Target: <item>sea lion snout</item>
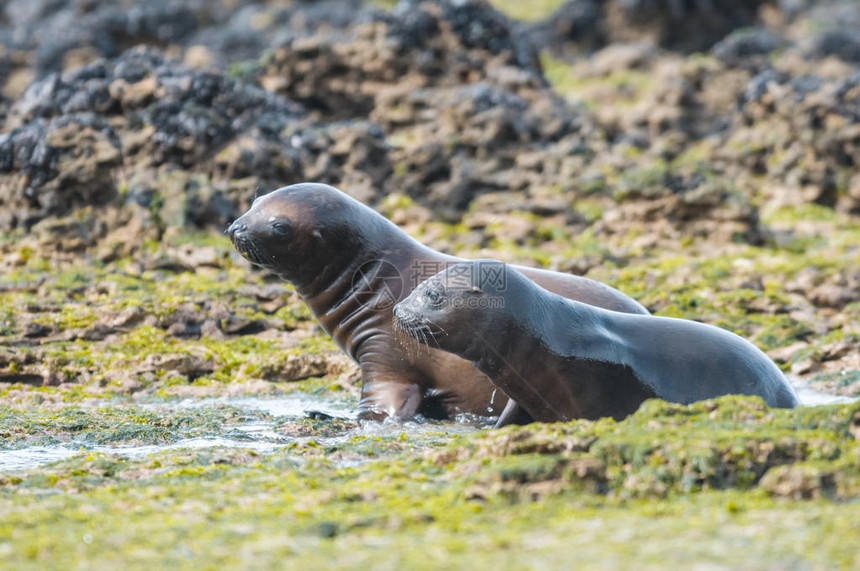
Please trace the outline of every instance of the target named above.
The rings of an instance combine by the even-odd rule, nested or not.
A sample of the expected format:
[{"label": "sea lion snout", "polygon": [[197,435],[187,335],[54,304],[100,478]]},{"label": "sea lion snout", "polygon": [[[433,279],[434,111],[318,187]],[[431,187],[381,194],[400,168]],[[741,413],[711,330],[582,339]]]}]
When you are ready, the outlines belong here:
[{"label": "sea lion snout", "polygon": [[411,323],[417,321],[418,317],[414,311],[410,310],[403,306],[403,301],[394,306],[393,313],[396,319],[402,322],[407,323]]},{"label": "sea lion snout", "polygon": [[266,265],[268,258],[260,241],[256,238],[254,229],[248,226],[247,213],[234,221],[225,232],[230,239],[237,251],[245,258],[254,264],[262,266]]},{"label": "sea lion snout", "polygon": [[394,318],[398,322],[409,332],[421,329],[427,329],[428,323],[424,316],[418,311],[408,307],[409,297],[394,306],[393,310]]},{"label": "sea lion snout", "polygon": [[244,234],[247,230],[247,225],[241,221],[241,217],[236,220],[227,228],[225,232],[231,239],[235,239],[237,234]]}]

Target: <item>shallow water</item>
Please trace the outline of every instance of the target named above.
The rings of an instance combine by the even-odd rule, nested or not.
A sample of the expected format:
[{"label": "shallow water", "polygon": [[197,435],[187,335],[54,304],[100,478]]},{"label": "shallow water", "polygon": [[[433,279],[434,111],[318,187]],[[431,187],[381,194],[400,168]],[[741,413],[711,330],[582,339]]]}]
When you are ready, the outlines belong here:
[{"label": "shallow water", "polygon": [[[313,440],[324,446],[341,443],[357,436],[414,436],[441,431],[451,436],[475,431],[490,424],[486,418],[463,419],[459,422],[443,422],[422,421],[403,423],[387,422],[381,423],[369,422],[332,437],[307,436],[289,437],[275,431],[274,427],[279,421],[303,419],[309,410],[322,412],[337,418],[354,419],[354,403],[306,393],[297,392],[283,397],[270,399],[255,397],[229,398],[204,398],[133,405],[144,408],[181,409],[221,406],[229,406],[250,411],[265,412],[273,417],[269,420],[256,420],[234,426],[228,435],[189,438],[166,444],[108,446],[84,442],[76,442],[53,446],[36,446],[15,450],[0,451],[0,472],[29,469],[87,452],[98,452],[132,458],[138,458],[170,450],[216,448],[237,448],[253,450],[262,453],[272,453],[294,442]],[[814,391],[803,380],[789,376],[789,381],[795,389],[803,406],[811,406],[850,403],[859,399]],[[128,406],[106,403],[100,406]]]},{"label": "shallow water", "polygon": [[350,402],[345,402],[327,397],[297,391],[281,398],[239,397],[192,398],[170,402],[142,403],[141,407],[185,409],[222,405],[227,406],[234,406],[238,408],[264,412],[276,417],[282,417],[298,419],[305,417],[305,411],[320,411],[339,418],[354,418],[354,405]]},{"label": "shallow water", "polygon": [[787,378],[792,387],[793,387],[802,406],[811,406],[841,404],[845,404],[857,401],[859,397],[851,397],[831,394],[817,391],[809,387],[807,382],[797,377],[789,376]]},{"label": "shallow water", "polygon": [[130,458],[137,458],[164,451],[176,449],[195,449],[215,447],[235,447],[263,452],[270,452],[279,446],[273,443],[244,440],[239,441],[221,437],[200,437],[181,440],[175,443],[162,445],[149,445],[123,446],[114,447],[101,445],[57,446],[39,446],[7,451],[0,451],[0,473],[37,467],[45,464],[88,452],[98,452],[114,454]]},{"label": "shallow water", "polygon": [[[328,437],[313,436],[291,437],[276,432],[274,428],[280,421],[305,419],[308,411],[318,411],[339,419],[355,419],[354,405],[327,397],[297,392],[286,396],[270,399],[256,397],[187,399],[169,402],[145,403],[133,406],[174,410],[220,406],[230,406],[241,410],[265,412],[273,416],[268,420],[255,419],[247,423],[231,426],[230,434],[208,437],[187,438],[169,444],[125,445],[109,446],[77,441],[53,446],[35,446],[14,450],[0,451],[0,473],[33,468],[87,452],[98,452],[132,458],[139,458],[169,450],[215,448],[237,448],[269,453],[282,449],[291,443],[313,440],[324,446],[341,443],[357,436],[414,436],[428,433],[443,432],[451,436],[475,431],[481,426],[487,426],[487,419],[475,419],[469,422],[447,422],[419,421],[406,423],[386,422],[367,422],[336,436]],[[98,406],[128,406],[107,403]],[[354,460],[345,462],[355,464]]]}]

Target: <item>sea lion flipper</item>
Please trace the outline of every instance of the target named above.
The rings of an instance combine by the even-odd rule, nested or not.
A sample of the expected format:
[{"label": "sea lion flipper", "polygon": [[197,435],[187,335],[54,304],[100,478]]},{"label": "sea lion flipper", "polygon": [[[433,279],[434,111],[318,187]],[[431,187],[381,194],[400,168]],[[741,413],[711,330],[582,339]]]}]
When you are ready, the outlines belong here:
[{"label": "sea lion flipper", "polygon": [[363,420],[370,420],[381,421],[388,417],[398,420],[407,420],[413,418],[418,412],[424,399],[424,391],[420,386],[414,383],[390,380],[368,380],[367,375],[363,375],[362,395],[358,409],[358,419]]},{"label": "sea lion flipper", "polygon": [[495,423],[494,428],[500,428],[509,425],[521,425],[528,424],[534,421],[530,415],[526,412],[524,408],[517,404],[514,400],[509,398],[507,404]]}]

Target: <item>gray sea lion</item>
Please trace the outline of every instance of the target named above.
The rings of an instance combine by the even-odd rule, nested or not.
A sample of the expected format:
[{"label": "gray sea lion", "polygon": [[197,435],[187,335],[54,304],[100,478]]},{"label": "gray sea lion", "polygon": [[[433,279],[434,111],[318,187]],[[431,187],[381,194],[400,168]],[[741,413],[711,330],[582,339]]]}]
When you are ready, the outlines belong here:
[{"label": "gray sea lion", "polygon": [[[334,341],[360,365],[363,383],[358,417],[369,419],[395,418],[408,419],[419,413],[434,417],[448,417],[461,413],[498,416],[508,399],[495,391],[485,375],[473,368],[469,362],[447,352],[431,349],[409,358],[393,332],[392,306],[411,292],[417,284],[449,265],[463,260],[424,247],[378,213],[335,188],[326,185],[307,183],[282,188],[257,198],[250,209],[226,230],[237,249],[246,259],[292,283]],[[618,311],[648,314],[639,303],[607,285],[574,275],[521,267],[522,273],[560,295]],[[500,423],[528,421],[527,417],[519,418],[515,408]]]},{"label": "gray sea lion", "polygon": [[638,314],[627,314],[591,306],[547,291],[512,267],[491,259],[455,264],[419,285],[409,296],[394,307],[396,322],[418,341],[467,359],[515,402],[537,421],[554,422],[577,418],[594,419],[609,416],[620,420],[637,409],[644,400],[655,397],[684,404],[728,394],[759,395],[771,407],[792,408],[799,402],[779,368],[752,343],[729,331],[695,321]]}]

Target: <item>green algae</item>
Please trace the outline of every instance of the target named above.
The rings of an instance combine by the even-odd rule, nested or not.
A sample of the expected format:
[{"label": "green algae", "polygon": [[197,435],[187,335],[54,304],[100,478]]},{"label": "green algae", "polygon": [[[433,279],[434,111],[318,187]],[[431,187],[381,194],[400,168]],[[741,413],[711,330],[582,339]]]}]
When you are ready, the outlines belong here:
[{"label": "green algae", "polygon": [[492,5],[513,19],[524,21],[533,21],[542,19],[548,17],[563,4],[563,0],[538,0],[530,2],[521,2],[514,0],[491,0]]},{"label": "green algae", "polygon": [[554,57],[546,52],[540,54],[541,63],[544,74],[554,89],[574,103],[583,105],[587,109],[596,109],[606,103],[605,99],[608,94],[612,95],[614,105],[619,108],[629,107],[637,103],[644,95],[655,91],[659,86],[651,73],[638,70],[623,70],[601,75],[585,75],[576,72],[569,63]]},{"label": "green algae", "polygon": [[[311,326],[314,317],[288,284],[271,284],[263,274],[250,272],[245,264],[234,267],[230,261],[232,249],[224,238],[197,233],[166,238],[162,249],[148,253],[156,269],[164,258],[169,268],[172,252],[209,248],[212,267],[196,271],[141,269],[139,260],[120,259],[108,264],[62,264],[49,273],[42,272],[40,258],[33,256],[21,260],[14,270],[0,276],[0,343],[0,374],[34,373],[43,377],[49,386],[40,389],[45,395],[60,394],[66,401],[126,394],[129,389],[163,393],[178,385],[240,384],[252,378],[256,370],[254,363],[267,362],[291,356],[336,352],[336,346],[325,336],[301,336],[287,343],[280,338],[263,339],[251,334],[263,328],[286,333]],[[169,326],[207,318],[218,328],[236,333],[213,336],[170,334]],[[4,340],[19,338],[25,334],[41,342],[18,344],[13,351],[3,352]],[[4,384],[0,386],[0,399],[10,394],[20,395],[20,385]]]},{"label": "green algae", "polygon": [[[725,398],[685,407],[654,401],[627,420],[525,426],[455,437],[442,431],[425,439],[399,436],[357,437],[351,452],[365,461],[348,467],[332,462],[345,448],[314,444],[297,445],[268,456],[239,450],[171,451],[134,459],[87,453],[32,471],[1,477],[0,559],[8,566],[64,565],[105,567],[117,564],[201,567],[230,564],[353,567],[372,562],[376,567],[452,565],[465,566],[561,565],[576,548],[576,561],[585,568],[611,562],[622,567],[665,564],[667,552],[680,564],[709,562],[746,567],[783,566],[850,567],[858,563],[856,545],[850,540],[860,529],[857,503],[844,500],[857,495],[857,442],[850,434],[857,405],[769,411],[756,399]],[[774,445],[768,457],[776,478],[787,468],[842,475],[840,492],[797,503],[759,485],[764,480],[755,468],[767,443]],[[736,468],[737,476],[717,485],[690,485],[690,473],[713,475],[714,457]],[[794,438],[796,454],[780,455],[786,438]]]},{"label": "green algae", "polygon": [[0,449],[14,449],[29,446],[40,446],[65,442],[84,442],[94,444],[120,443],[149,444],[173,442],[187,438],[222,435],[232,425],[271,418],[266,413],[249,411],[228,406],[199,407],[192,410],[178,410],[132,407],[113,405],[94,408],[71,406],[53,410],[0,406]]},{"label": "green algae", "polygon": [[[491,4],[497,9],[511,18],[523,21],[533,21],[542,19],[551,15],[558,7],[562,5],[563,0],[537,0],[526,3],[515,0],[491,0]],[[373,0],[373,4],[388,10],[393,9],[397,4],[399,0]]]},{"label": "green algae", "polygon": [[[545,18],[551,15],[563,2],[563,0],[538,0],[526,3],[513,0],[491,0],[491,4],[497,9],[504,13],[511,18],[523,21],[533,21]],[[392,10],[397,4],[399,0],[373,0],[373,4],[385,9]]]}]

